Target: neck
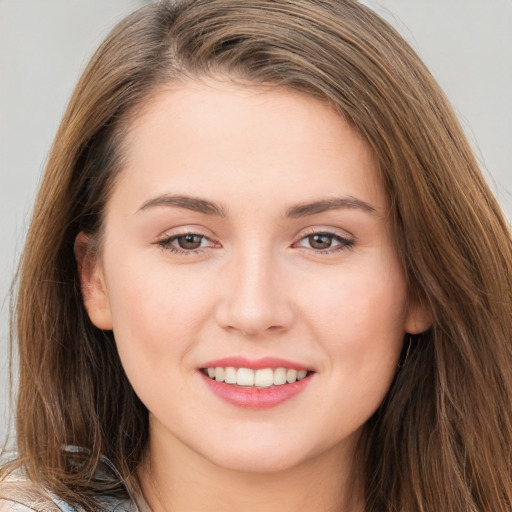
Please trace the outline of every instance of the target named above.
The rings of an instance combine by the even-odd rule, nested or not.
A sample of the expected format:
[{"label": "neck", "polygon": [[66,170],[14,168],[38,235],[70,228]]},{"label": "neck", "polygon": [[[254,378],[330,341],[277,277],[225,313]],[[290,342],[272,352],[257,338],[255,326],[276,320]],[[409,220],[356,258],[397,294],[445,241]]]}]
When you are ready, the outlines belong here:
[{"label": "neck", "polygon": [[[245,472],[221,467],[207,460],[175,439],[171,442],[161,443],[152,437],[137,475],[145,498],[153,512],[211,512],[221,510],[225,512],[295,512],[316,510],[314,512],[362,512],[364,508],[361,489],[361,479],[354,477],[353,463],[344,464],[348,456],[342,449],[330,451],[293,467],[269,473]],[[353,449],[350,457],[353,462]]]}]

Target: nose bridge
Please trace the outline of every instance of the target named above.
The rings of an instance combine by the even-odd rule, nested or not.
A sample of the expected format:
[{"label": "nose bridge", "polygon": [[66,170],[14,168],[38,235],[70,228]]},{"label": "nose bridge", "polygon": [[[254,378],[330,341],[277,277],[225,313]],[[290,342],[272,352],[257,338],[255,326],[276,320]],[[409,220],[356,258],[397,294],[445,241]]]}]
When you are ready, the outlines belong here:
[{"label": "nose bridge", "polygon": [[285,290],[280,279],[282,273],[277,256],[270,246],[245,246],[234,252],[233,257],[224,270],[226,273],[224,281],[226,285],[218,312],[218,321],[222,326],[246,335],[255,335],[270,329],[276,330],[286,328],[291,320],[291,308],[288,302]]}]

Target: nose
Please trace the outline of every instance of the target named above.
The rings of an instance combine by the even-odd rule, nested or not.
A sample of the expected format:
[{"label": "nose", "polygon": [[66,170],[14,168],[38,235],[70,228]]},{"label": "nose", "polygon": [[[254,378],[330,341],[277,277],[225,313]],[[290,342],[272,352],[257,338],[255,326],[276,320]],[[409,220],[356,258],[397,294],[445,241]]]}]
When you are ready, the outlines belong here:
[{"label": "nose", "polygon": [[293,308],[290,300],[282,267],[268,252],[247,250],[236,256],[224,270],[221,277],[221,299],[217,305],[216,316],[217,323],[226,330],[248,337],[257,337],[265,333],[286,331],[293,322]]}]

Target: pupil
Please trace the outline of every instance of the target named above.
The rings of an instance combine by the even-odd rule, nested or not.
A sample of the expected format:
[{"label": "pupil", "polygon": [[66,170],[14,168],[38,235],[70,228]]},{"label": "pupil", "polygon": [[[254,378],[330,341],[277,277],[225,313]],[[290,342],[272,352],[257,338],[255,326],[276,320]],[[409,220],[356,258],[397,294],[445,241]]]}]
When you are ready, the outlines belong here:
[{"label": "pupil", "polygon": [[319,249],[326,249],[330,247],[331,245],[331,237],[328,235],[318,234],[313,235],[309,236],[308,240],[312,248]]},{"label": "pupil", "polygon": [[178,242],[180,247],[184,249],[196,249],[200,247],[202,237],[198,235],[190,234],[188,234],[178,238]]}]

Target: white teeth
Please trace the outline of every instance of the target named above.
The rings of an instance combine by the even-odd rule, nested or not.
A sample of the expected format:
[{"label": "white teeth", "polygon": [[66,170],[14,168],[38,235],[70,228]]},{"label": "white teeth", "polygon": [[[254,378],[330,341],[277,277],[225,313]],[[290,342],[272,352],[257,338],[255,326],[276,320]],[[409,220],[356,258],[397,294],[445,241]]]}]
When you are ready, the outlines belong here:
[{"label": "white teeth", "polygon": [[276,385],[282,385],[286,383],[287,381],[287,372],[286,368],[277,368],[274,372],[273,380],[273,384]]},{"label": "white teeth", "polygon": [[296,381],[297,379],[297,370],[293,369],[289,369],[288,371],[287,369],[286,379],[288,383],[292,383]]},{"label": "white teeth", "polygon": [[253,386],[255,379],[255,374],[254,370],[245,368],[239,368],[236,376],[237,384],[241,386]]},{"label": "white teeth", "polygon": [[225,372],[223,367],[215,367],[215,380],[218,381],[223,382],[224,380],[224,376]]},{"label": "white teeth", "polygon": [[236,384],[237,382],[237,372],[235,368],[233,367],[227,367],[225,370],[224,381],[229,384]]},{"label": "white teeth", "polygon": [[265,369],[260,369],[256,371],[255,376],[255,387],[269,387],[273,385],[274,381],[274,371],[269,368]]},{"label": "white teeth", "polygon": [[269,368],[254,370],[246,368],[224,367],[210,367],[205,370],[209,377],[217,381],[240,386],[264,388],[283,385],[287,383],[291,384],[306,377],[308,372],[304,370],[288,369],[283,367],[275,368]]}]

